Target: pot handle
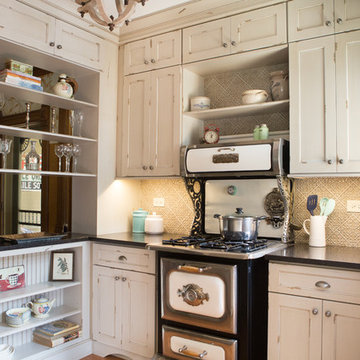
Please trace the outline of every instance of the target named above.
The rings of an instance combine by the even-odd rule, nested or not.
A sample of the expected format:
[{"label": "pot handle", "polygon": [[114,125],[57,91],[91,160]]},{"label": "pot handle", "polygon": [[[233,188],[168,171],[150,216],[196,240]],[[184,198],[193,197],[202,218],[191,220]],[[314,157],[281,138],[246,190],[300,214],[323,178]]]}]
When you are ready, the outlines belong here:
[{"label": "pot handle", "polygon": [[214,218],[217,218],[219,221],[219,228],[220,234],[224,239],[225,237],[224,232],[223,221],[223,217],[219,214],[214,214]]}]

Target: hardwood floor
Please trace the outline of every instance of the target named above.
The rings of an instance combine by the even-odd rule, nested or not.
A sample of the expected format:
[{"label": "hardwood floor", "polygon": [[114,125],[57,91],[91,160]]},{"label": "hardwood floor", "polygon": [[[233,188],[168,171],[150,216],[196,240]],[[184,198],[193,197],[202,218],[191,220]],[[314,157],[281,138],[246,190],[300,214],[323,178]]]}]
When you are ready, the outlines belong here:
[{"label": "hardwood floor", "polygon": [[82,360],[104,360],[102,359],[107,360],[121,360],[121,358],[112,356],[108,356],[105,358],[95,355],[90,355],[86,357],[81,359]]}]

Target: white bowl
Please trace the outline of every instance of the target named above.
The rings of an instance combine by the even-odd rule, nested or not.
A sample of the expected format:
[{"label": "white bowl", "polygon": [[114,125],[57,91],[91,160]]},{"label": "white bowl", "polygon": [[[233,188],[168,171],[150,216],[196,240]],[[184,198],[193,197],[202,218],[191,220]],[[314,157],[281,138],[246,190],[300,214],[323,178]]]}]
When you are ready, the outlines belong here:
[{"label": "white bowl", "polygon": [[0,360],[11,360],[13,359],[15,350],[14,347],[6,344],[0,344]]},{"label": "white bowl", "polygon": [[20,307],[22,308],[15,308],[7,310],[5,314],[5,317],[7,325],[13,327],[19,327],[23,326],[26,322],[30,320],[31,316],[31,312],[29,308],[25,307]]},{"label": "white bowl", "polygon": [[196,97],[192,97],[190,103],[191,101],[191,111],[207,110],[210,109],[210,98],[203,96],[198,96]]},{"label": "white bowl", "polygon": [[268,98],[268,94],[265,90],[261,90],[257,89],[255,90],[248,90],[242,93],[242,103],[245,104],[255,104],[265,102]]}]

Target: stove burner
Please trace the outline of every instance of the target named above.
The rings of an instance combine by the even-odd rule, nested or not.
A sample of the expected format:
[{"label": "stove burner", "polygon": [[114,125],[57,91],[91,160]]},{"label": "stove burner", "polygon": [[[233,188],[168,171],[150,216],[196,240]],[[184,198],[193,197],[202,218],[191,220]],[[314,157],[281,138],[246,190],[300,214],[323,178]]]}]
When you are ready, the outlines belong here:
[{"label": "stove burner", "polygon": [[186,247],[191,246],[196,249],[200,249],[221,250],[228,252],[234,251],[238,251],[246,253],[255,251],[267,247],[267,239],[259,239],[247,241],[229,241],[217,236],[216,237],[194,236],[189,236],[175,239],[163,240],[163,245],[182,246]]}]

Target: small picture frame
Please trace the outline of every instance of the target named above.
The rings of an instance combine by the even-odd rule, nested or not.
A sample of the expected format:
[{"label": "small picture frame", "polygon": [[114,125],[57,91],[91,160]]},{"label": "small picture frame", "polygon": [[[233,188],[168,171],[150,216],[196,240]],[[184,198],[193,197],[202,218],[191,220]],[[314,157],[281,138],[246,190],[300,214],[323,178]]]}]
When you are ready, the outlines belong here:
[{"label": "small picture frame", "polygon": [[50,281],[74,281],[74,255],[75,255],[74,251],[51,251],[50,272]]}]

